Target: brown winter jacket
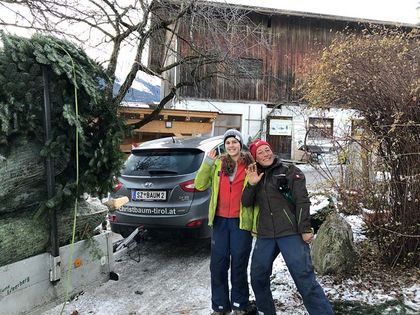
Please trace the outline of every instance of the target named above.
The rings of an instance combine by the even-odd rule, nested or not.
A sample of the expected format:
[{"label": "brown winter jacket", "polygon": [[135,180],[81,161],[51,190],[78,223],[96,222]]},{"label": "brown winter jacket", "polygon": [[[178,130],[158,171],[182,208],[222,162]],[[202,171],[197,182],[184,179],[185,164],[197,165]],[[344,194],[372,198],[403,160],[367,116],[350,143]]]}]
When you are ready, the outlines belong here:
[{"label": "brown winter jacket", "polygon": [[[294,165],[284,165],[277,157],[271,166],[258,170],[265,173],[257,185],[253,186],[248,183],[243,192],[242,199],[242,205],[248,207],[255,206],[253,232],[257,234],[257,237],[266,238],[275,238],[295,234],[308,232],[311,230],[309,209],[310,205],[304,174]],[[281,192],[279,188],[281,186],[280,177],[285,177],[287,180],[287,187],[286,191]]]}]

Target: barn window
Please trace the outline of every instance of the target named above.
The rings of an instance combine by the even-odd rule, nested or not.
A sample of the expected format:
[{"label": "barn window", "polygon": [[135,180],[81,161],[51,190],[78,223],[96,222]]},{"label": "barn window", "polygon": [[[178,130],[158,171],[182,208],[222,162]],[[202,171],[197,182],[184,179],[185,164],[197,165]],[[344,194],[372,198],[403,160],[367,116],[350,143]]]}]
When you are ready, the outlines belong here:
[{"label": "barn window", "polygon": [[229,129],[234,129],[241,130],[241,125],[242,117],[241,115],[227,114],[219,114],[216,119],[215,121],[214,128],[214,135],[222,135]]},{"label": "barn window", "polygon": [[308,134],[308,138],[311,139],[325,139],[332,138],[333,134],[333,119],[329,118],[309,118]]},{"label": "barn window", "polygon": [[360,119],[356,119],[351,121],[351,134],[352,138],[361,138],[363,135],[365,131],[365,121]]},{"label": "barn window", "polygon": [[235,70],[235,76],[245,78],[257,79],[261,79],[262,77],[262,72],[263,64],[262,59],[248,58],[239,58],[236,65]]}]

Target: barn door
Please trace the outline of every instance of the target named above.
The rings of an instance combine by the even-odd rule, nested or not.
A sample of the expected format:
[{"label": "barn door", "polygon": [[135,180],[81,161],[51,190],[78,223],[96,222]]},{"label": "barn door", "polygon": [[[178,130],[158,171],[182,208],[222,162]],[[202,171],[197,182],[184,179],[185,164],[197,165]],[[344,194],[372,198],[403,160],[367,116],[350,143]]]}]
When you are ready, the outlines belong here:
[{"label": "barn door", "polygon": [[292,119],[289,117],[271,117],[268,121],[268,125],[267,140],[270,144],[275,154],[279,156],[282,159],[291,159],[292,139]]}]

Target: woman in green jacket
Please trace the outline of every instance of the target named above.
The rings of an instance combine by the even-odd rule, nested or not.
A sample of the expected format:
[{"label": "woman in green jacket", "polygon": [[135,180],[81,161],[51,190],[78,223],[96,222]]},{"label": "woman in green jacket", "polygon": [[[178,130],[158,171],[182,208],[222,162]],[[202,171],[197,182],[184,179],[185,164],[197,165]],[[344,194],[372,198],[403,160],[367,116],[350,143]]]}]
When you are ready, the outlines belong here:
[{"label": "woman in green jacket", "polygon": [[[225,315],[233,311],[234,315],[246,314],[250,311],[249,296],[249,287],[247,279],[247,267],[251,249],[252,239],[250,231],[252,227],[252,207],[246,208],[241,205],[242,190],[247,185],[247,178],[245,170],[253,161],[250,154],[241,151],[243,142],[241,133],[233,128],[224,133],[224,142],[226,154],[218,158],[214,150],[210,151],[199,170],[195,182],[195,188],[199,190],[212,189],[212,194],[209,207],[209,224],[212,228],[211,256],[210,265],[213,315]],[[231,291],[229,296],[228,269],[231,268]]]}]

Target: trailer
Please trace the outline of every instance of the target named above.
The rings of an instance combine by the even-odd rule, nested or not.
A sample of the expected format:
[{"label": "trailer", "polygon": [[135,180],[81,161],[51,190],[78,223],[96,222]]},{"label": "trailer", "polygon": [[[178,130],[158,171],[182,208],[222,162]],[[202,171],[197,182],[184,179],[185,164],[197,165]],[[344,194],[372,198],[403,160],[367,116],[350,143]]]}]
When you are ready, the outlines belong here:
[{"label": "trailer", "polygon": [[[38,314],[64,302],[67,288],[67,299],[91,287],[96,286],[109,280],[113,273],[115,258],[113,253],[112,232],[106,231],[87,240],[83,240],[75,243],[73,248],[69,245],[59,247],[59,257],[54,257],[49,253],[45,253],[22,260],[11,264],[0,267],[0,315],[11,315]],[[67,282],[69,265],[71,265],[71,276]],[[70,260],[72,251],[72,259]]]}]

